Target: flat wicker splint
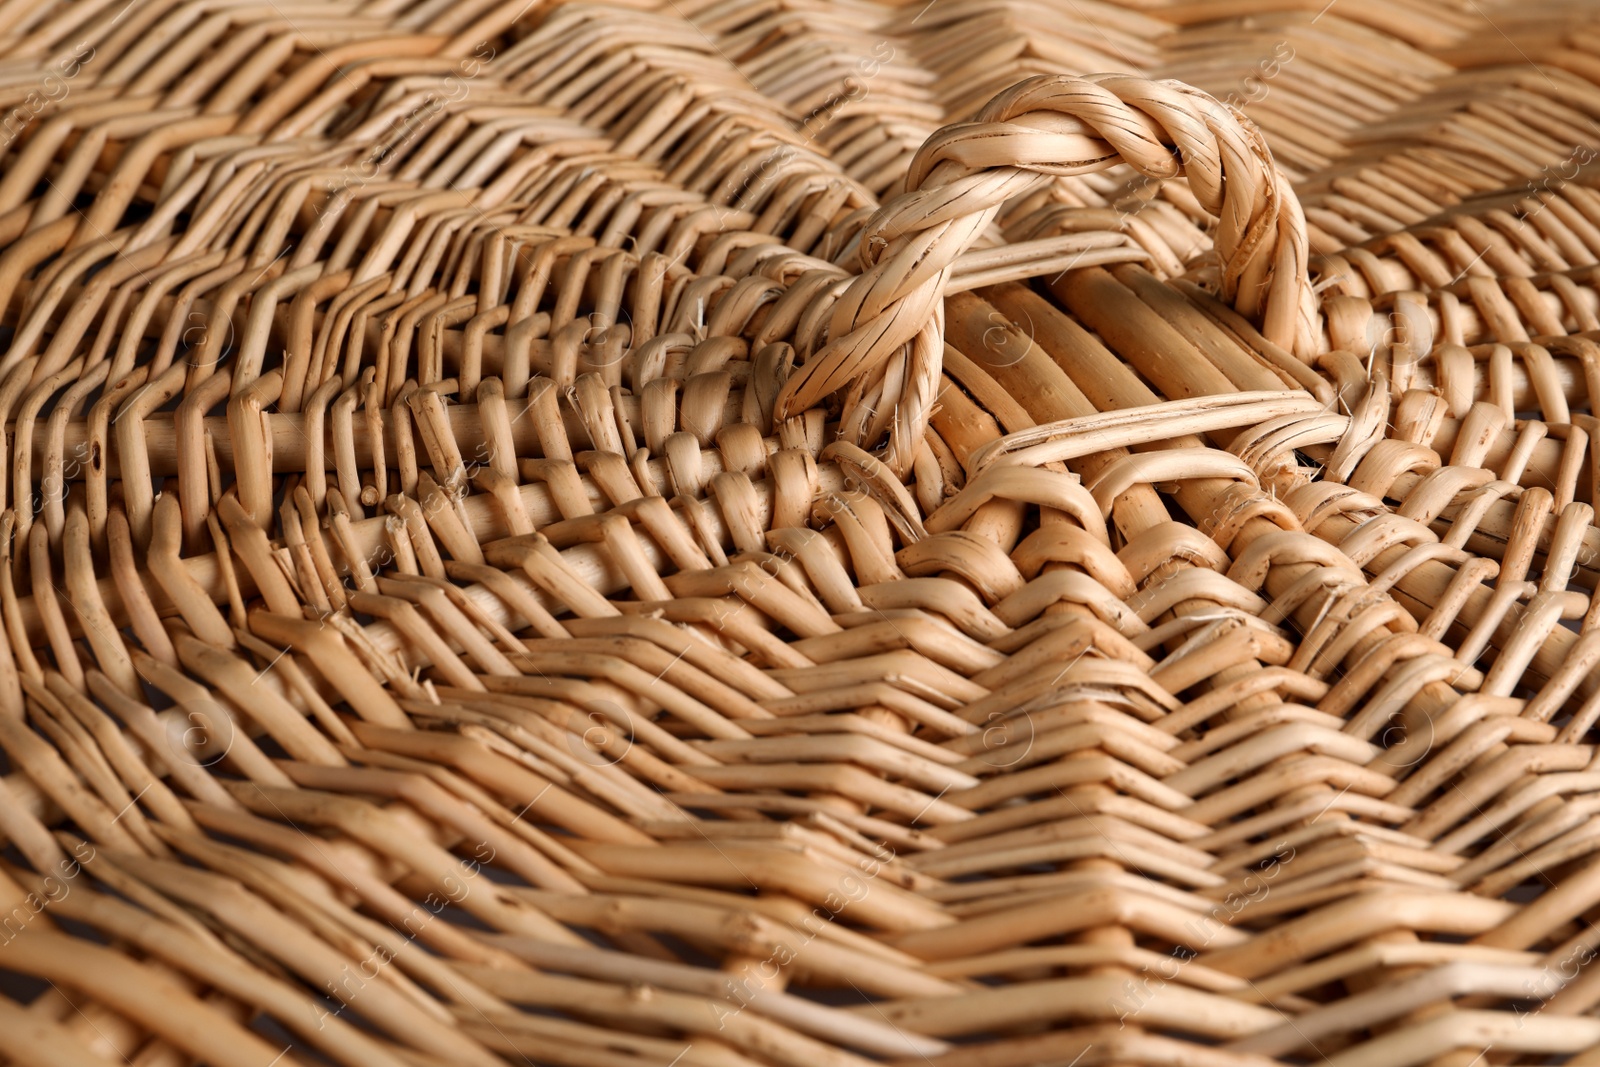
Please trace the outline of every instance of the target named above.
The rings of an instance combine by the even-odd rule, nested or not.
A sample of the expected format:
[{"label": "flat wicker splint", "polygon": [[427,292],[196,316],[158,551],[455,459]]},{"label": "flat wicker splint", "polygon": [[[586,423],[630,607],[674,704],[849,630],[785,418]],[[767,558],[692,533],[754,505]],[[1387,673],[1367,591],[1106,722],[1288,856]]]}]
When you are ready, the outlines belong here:
[{"label": "flat wicker splint", "polygon": [[1600,26],[1593,3],[1479,0],[848,0],[0,0],[0,1063],[26,1067],[509,1067],[1044,1067],[1600,1065],[1600,526]]}]

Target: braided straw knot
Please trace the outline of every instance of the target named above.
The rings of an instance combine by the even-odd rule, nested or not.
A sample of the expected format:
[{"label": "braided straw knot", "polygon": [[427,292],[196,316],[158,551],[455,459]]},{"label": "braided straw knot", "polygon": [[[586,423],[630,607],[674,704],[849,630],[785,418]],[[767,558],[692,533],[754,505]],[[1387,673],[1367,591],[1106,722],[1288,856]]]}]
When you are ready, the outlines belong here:
[{"label": "braided straw knot", "polygon": [[996,96],[974,120],[950,125],[933,134],[912,160],[905,191],[876,211],[861,233],[857,250],[861,271],[836,295],[826,322],[826,340],[785,383],[777,396],[776,416],[790,418],[845,389],[842,437],[867,447],[890,430],[884,462],[903,476],[921,442],[937,389],[943,345],[943,297],[953,262],[984,233],[1004,204],[1062,176],[1093,172],[1124,162],[1152,179],[1186,176],[1197,201],[1219,220],[1213,245],[1221,266],[1221,296],[1260,327],[1267,339],[1306,358],[1315,352],[1318,310],[1307,274],[1307,246],[1303,213],[1288,183],[1276,170],[1262,134],[1245,116],[1195,88],[1173,81],[1156,82],[1123,75],[1033,77]]}]

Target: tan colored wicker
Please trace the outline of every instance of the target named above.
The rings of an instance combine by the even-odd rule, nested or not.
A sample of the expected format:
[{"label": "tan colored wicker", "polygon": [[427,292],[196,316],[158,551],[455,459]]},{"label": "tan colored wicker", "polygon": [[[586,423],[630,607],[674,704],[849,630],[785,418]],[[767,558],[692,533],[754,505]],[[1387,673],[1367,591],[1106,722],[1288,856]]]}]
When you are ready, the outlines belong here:
[{"label": "tan colored wicker", "polygon": [[1201,0],[582,0],[0,0],[0,1064],[264,1067],[845,1067],[873,1062],[937,1067],[1600,1064],[1600,597],[1600,169],[1600,40],[1588,2]]}]

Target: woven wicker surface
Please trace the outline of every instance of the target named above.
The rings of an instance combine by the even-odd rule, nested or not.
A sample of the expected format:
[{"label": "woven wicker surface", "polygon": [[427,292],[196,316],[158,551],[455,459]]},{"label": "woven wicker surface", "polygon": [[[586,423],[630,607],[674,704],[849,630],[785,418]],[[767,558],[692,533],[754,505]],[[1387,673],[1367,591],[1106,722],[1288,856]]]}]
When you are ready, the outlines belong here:
[{"label": "woven wicker surface", "polygon": [[630,4],[405,0],[0,2],[0,846],[0,1064],[837,1067],[876,1061],[939,1067],[1600,1064],[1600,762],[1600,527],[1600,422],[1600,38],[1587,3],[1006,0],[688,0]]}]

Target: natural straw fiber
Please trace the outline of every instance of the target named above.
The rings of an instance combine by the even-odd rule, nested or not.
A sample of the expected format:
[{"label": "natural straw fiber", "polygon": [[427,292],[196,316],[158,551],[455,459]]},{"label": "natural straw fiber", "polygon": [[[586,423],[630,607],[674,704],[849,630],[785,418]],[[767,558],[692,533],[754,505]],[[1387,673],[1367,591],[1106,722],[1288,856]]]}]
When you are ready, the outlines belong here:
[{"label": "natural straw fiber", "polygon": [[0,1063],[26,1067],[510,1067],[1046,1067],[1600,1065],[1600,526],[1600,34],[1590,2],[1458,0],[578,0],[0,0]]}]

